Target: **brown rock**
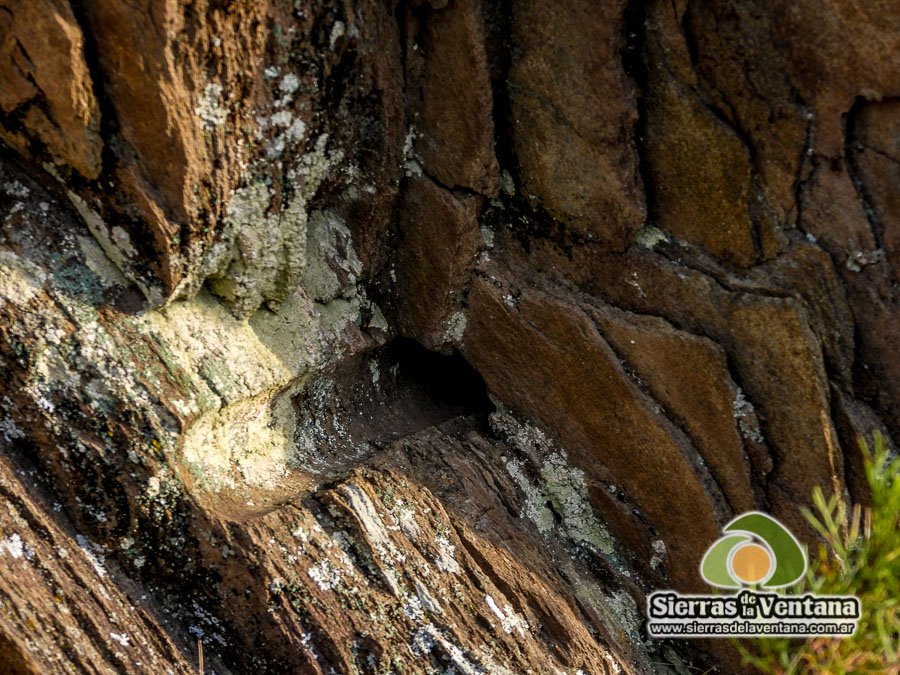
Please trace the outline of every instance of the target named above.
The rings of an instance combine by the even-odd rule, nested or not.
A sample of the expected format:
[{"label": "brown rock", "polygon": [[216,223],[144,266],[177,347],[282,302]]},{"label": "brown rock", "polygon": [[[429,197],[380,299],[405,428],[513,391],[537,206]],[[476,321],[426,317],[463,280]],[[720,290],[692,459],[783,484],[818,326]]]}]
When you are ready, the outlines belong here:
[{"label": "brown rock", "polygon": [[855,121],[850,160],[857,163],[865,195],[880,225],[882,242],[895,279],[900,279],[900,192],[897,188],[900,183],[900,102],[895,100],[865,105]]},{"label": "brown rock", "polygon": [[84,58],[84,37],[67,0],[4,0],[0,5],[0,108],[8,115],[20,115],[24,124],[21,130],[12,125],[0,124],[0,136],[8,143],[24,151],[32,138],[43,144],[54,161],[72,167],[85,178],[94,179],[100,173],[102,140],[99,134],[100,114],[93,90],[94,84]]},{"label": "brown rock", "polygon": [[444,7],[427,12],[423,19],[419,39],[407,53],[407,59],[422,59],[420,79],[412,88],[412,110],[415,139],[414,149],[428,174],[448,188],[462,187],[488,195],[495,195],[499,186],[498,166],[494,151],[493,107],[492,94],[485,51],[480,2],[468,0],[454,0]]},{"label": "brown rock", "polygon": [[429,178],[421,177],[409,181],[404,197],[396,250],[396,300],[399,326],[403,334],[417,339],[432,349],[440,349],[444,344],[459,339],[451,322],[454,313],[460,308],[463,292],[469,280],[481,240],[477,219],[480,200],[475,196],[455,194],[436,185]]},{"label": "brown rock", "polygon": [[[654,410],[653,404],[630,380],[588,316],[573,303],[552,298],[533,289],[518,288],[496,270],[491,270],[501,283],[498,287],[483,279],[476,280],[470,295],[464,353],[484,378],[489,390],[504,403],[551,430],[590,478],[623,489],[654,526],[670,554],[670,573],[681,591],[699,587],[696,570],[708,540],[714,538],[721,518],[726,514],[720,493],[692,455],[696,452],[672,424]],[[669,475],[673,489],[661,492],[655,476]],[[677,534],[692,532],[690,537]]]},{"label": "brown rock", "polygon": [[864,184],[858,187],[849,171],[853,164],[853,156],[816,166],[801,193],[802,207],[801,227],[816,236],[838,265],[855,320],[859,362],[857,378],[861,392],[885,417],[894,430],[900,422],[900,396],[898,346],[899,331],[895,317],[900,306],[892,270],[884,248],[889,240],[889,229],[881,226],[875,215],[871,220],[866,210],[867,192]]},{"label": "brown rock", "polygon": [[[696,563],[733,512],[759,506],[781,518],[814,549],[820,543],[801,515],[815,486],[866,502],[856,436],[900,430],[900,308],[897,291],[897,109],[900,25],[890,3],[650,0],[644,3],[427,0],[296,3],[152,0],[139,12],[130,3],[0,0],[0,137],[15,153],[0,158],[0,672],[196,670],[196,633],[215,672],[564,672],[646,672],[661,668],[741,672],[726,644],[645,642],[640,626],[648,590],[703,590]],[[494,143],[505,169],[499,191]]]},{"label": "brown rock", "polygon": [[0,592],[4,599],[4,611],[0,626],[0,668],[5,673],[19,674],[100,671],[170,670],[177,673],[194,673],[195,646],[192,640],[169,636],[158,616],[159,608],[144,595],[143,602],[136,596],[135,587],[114,562],[105,561],[100,547],[80,534],[77,540],[71,524],[55,509],[31,480],[23,479],[29,468],[0,436],[0,554],[3,570],[0,579]]},{"label": "brown rock", "polygon": [[[670,57],[664,38],[650,31],[644,56],[649,71],[644,142],[648,172],[653,184],[653,201],[650,205],[650,217],[659,227],[681,239],[698,245],[721,260],[742,267],[750,267],[759,256],[753,238],[754,228],[748,207],[751,191],[751,168],[748,150],[736,133],[704,106],[698,95],[671,73],[668,58],[678,59],[680,50]],[[669,23],[674,23],[671,6],[661,2],[657,7],[658,21],[671,17]],[[670,35],[677,30],[667,25]]]},{"label": "brown rock", "polygon": [[638,377],[645,381],[652,395],[690,436],[724,494],[733,512],[740,513],[755,508],[749,464],[736,419],[740,413],[738,391],[729,374],[724,350],[711,340],[674,329],[670,324],[656,317],[643,317],[607,307],[598,307],[592,313],[606,339],[623,361],[634,369]]},{"label": "brown rock", "polygon": [[815,486],[828,489],[843,482],[843,457],[829,418],[829,396],[820,347],[810,330],[803,313],[793,301],[773,298],[764,300],[739,295],[732,304],[729,314],[731,352],[743,386],[759,412],[763,430],[777,456],[771,479],[804,504]]},{"label": "brown rock", "polygon": [[522,195],[534,206],[539,206],[578,235],[621,250],[644,221],[644,204],[637,172],[637,157],[632,142],[632,128],[637,118],[633,90],[620,65],[623,3],[586,4],[578,1],[517,0],[512,3],[512,36],[515,46],[508,79],[511,104],[513,144],[519,166]]},{"label": "brown rock", "polygon": [[[668,264],[659,255],[637,252],[628,256],[587,254],[576,259],[576,268],[583,276],[582,288],[590,292],[602,287],[604,297],[618,306],[637,313],[661,316],[674,325],[712,338],[724,348],[734,366],[737,385],[743,390],[750,408],[758,413],[762,434],[771,448],[775,468],[771,480],[781,485],[801,503],[807,503],[811,489],[816,485],[827,487],[841,481],[842,453],[836,441],[831,452],[825,441],[826,432],[834,439],[833,426],[827,417],[829,409],[828,381],[820,343],[812,331],[802,299],[771,297],[754,292],[735,292],[724,288],[710,277],[697,271]],[[767,473],[761,457],[753,462],[756,470]]]}]

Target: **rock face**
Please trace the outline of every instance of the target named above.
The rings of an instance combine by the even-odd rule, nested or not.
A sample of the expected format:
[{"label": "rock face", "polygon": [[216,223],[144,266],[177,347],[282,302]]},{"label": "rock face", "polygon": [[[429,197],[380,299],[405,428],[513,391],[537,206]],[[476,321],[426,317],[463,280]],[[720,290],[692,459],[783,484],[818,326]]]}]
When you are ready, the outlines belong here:
[{"label": "rock face", "polygon": [[140,10],[125,2],[0,1],[0,671],[196,672],[201,651],[207,672],[635,672],[741,667],[725,645],[650,641],[641,628],[646,593],[659,587],[700,592],[699,561],[722,526],[736,514],[758,508],[779,517],[810,545],[817,542],[799,514],[815,486],[861,499],[856,435],[900,432],[900,202],[900,27],[889,3],[865,8],[838,2],[547,2],[543,0],[266,3],[155,1]]}]

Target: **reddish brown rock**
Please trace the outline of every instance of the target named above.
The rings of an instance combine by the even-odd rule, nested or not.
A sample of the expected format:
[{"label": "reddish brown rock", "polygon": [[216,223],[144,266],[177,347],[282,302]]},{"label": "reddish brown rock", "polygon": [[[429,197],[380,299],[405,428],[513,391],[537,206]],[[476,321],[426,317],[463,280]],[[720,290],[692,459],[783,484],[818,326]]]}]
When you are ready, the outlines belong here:
[{"label": "reddish brown rock", "polygon": [[495,194],[499,186],[499,170],[494,152],[493,101],[485,50],[480,2],[469,0],[452,0],[443,7],[425,12],[421,20],[421,27],[407,51],[407,60],[422,61],[408,66],[410,72],[419,75],[410,88],[413,133],[415,137],[414,150],[428,174],[449,189],[461,187],[487,195]]},{"label": "reddish brown rock", "polygon": [[900,102],[894,100],[864,106],[855,121],[853,132],[850,160],[858,165],[859,175],[866,198],[877,219],[883,245],[895,279],[900,279],[900,192],[897,188],[900,183]]},{"label": "reddish brown rock", "polygon": [[636,375],[645,381],[652,395],[691,437],[734,512],[739,513],[755,508],[750,468],[738,422],[741,414],[741,395],[730,378],[725,352],[719,345],[705,338],[677,330],[661,319],[636,315],[606,307],[600,307],[591,312],[607,340],[625,364],[635,369]]},{"label": "reddish brown rock", "polygon": [[76,535],[70,522],[46,499],[34,478],[34,470],[23,463],[0,436],[0,536],[0,595],[3,599],[3,614],[0,620],[0,671],[17,675],[95,671],[171,671],[175,673],[196,673],[196,645],[191,637],[170,635],[159,611],[113,561],[107,562],[100,546],[82,535]]},{"label": "reddish brown rock", "polygon": [[579,236],[598,241],[611,248],[621,250],[644,221],[644,202],[637,170],[637,156],[632,143],[632,128],[637,118],[633,89],[623,70],[619,54],[624,45],[622,41],[623,3],[587,4],[575,1],[518,0],[512,3],[512,38],[515,44],[508,82],[510,99],[513,146],[518,163],[521,194],[533,206],[540,207]]},{"label": "reddish brown rock", "polygon": [[829,396],[820,347],[811,332],[802,311],[792,301],[772,298],[763,301],[739,295],[729,311],[729,330],[731,334],[732,356],[744,387],[759,411],[763,430],[777,456],[771,479],[804,502],[815,486],[843,488],[843,457],[829,418]]},{"label": "reddish brown rock", "polygon": [[[694,333],[710,336],[723,346],[734,366],[737,384],[744,391],[749,407],[758,413],[762,435],[771,447],[775,469],[771,478],[801,503],[806,503],[813,485],[828,487],[841,480],[843,460],[839,443],[830,452],[824,434],[835,434],[828,416],[829,405],[828,382],[820,343],[811,329],[802,300],[730,291],[700,272],[667,264],[659,255],[642,253],[627,257],[587,255],[578,259],[583,288],[594,291],[601,286],[606,298],[619,306],[641,314],[654,314]],[[758,470],[767,473],[764,458],[753,461]]]},{"label": "reddish brown rock", "polygon": [[896,210],[898,26],[890,3],[696,1],[483,3],[454,0],[228,3],[153,0],[140,12],[126,2],[0,1],[0,138],[8,149],[0,159],[0,670],[39,672],[83,670],[196,671],[196,636],[216,672],[646,672],[656,669],[741,671],[724,644],[646,642],[640,632],[646,593],[657,588],[703,589],[696,563],[733,512],[757,506],[783,519],[813,550],[820,542],[801,516],[814,486],[865,501],[856,437],[900,430]]},{"label": "reddish brown rock", "polygon": [[427,178],[421,177],[410,180],[404,195],[395,262],[397,279],[396,300],[399,326],[403,334],[417,339],[430,348],[439,349],[446,343],[459,341],[464,325],[462,315],[456,316],[461,306],[462,295],[469,280],[477,252],[482,244],[477,219],[480,199],[470,195],[456,194],[438,186]]},{"label": "reddish brown rock", "polygon": [[751,197],[751,166],[749,152],[737,134],[712,112],[689,85],[695,77],[691,70],[685,82],[674,75],[675,65],[687,50],[673,35],[678,35],[672,7],[669,3],[658,3],[652,21],[665,24],[649,30],[644,57],[649,72],[644,139],[647,171],[653,186],[653,200],[649,206],[650,217],[661,229],[679,238],[696,244],[717,258],[740,267],[750,267],[758,258],[748,202]]},{"label": "reddish brown rock", "polygon": [[[532,289],[519,287],[495,269],[496,285],[482,278],[475,283],[469,298],[464,352],[485,380],[489,390],[512,408],[554,431],[576,462],[592,479],[623,489],[654,526],[669,550],[671,575],[682,591],[699,587],[695,569],[706,547],[695,542],[714,537],[721,518],[725,516],[724,505],[711,480],[703,475],[689,442],[654,407],[652,402],[630,380],[588,316],[571,302],[560,301]],[[654,476],[669,475],[674,490],[660,491]],[[693,532],[690,538],[675,534]]]},{"label": "reddish brown rock", "polygon": [[26,152],[30,141],[35,140],[44,146],[53,162],[72,168],[87,179],[97,178],[101,168],[100,112],[93,91],[94,83],[84,58],[84,36],[67,0],[5,0],[0,6],[0,108],[9,118],[20,117],[22,125],[0,124],[0,137],[14,147]]}]

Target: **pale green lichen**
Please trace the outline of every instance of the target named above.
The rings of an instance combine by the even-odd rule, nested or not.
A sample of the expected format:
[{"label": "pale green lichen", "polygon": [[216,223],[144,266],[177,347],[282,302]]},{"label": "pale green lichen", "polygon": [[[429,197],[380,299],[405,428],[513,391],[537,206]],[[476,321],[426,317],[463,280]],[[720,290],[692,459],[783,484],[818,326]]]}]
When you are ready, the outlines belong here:
[{"label": "pale green lichen", "polygon": [[94,239],[83,236],[77,236],[77,241],[86,265],[97,277],[104,287],[119,286],[127,286],[128,282],[120,270],[107,256]]},{"label": "pale green lichen", "polygon": [[[301,152],[306,130],[302,120],[292,118],[285,110],[270,119],[260,117],[260,126],[276,123],[279,128],[286,127],[275,138],[267,151],[270,156],[251,167],[244,185],[233,191],[226,205],[223,228],[203,252],[191,252],[202,261],[179,283],[174,296],[191,298],[207,279],[212,290],[230,304],[235,315],[241,317],[251,316],[263,303],[276,311],[296,289],[306,263],[308,204],[324,178],[343,157],[342,151],[328,151],[328,134],[319,135],[310,152]],[[284,171],[287,187],[276,193],[271,180],[265,177],[269,170],[266,163],[290,149],[290,164]]]},{"label": "pale green lichen", "polygon": [[340,296],[347,296],[355,294],[357,280],[362,270],[362,265],[353,247],[351,233],[342,220],[332,210],[313,211],[309,218],[307,233],[306,264],[302,277],[302,286],[311,297],[320,302],[327,303]]},{"label": "pale green lichen", "polygon": [[445,343],[457,344],[461,344],[467,327],[467,320],[465,314],[461,311],[457,311],[450,316],[446,323],[443,339]]},{"label": "pale green lichen", "polygon": [[[523,516],[529,518],[543,534],[556,528],[554,512],[561,518],[560,528],[564,536],[574,543],[587,544],[607,555],[614,552],[613,540],[607,529],[598,520],[591,505],[583,472],[570,464],[565,451],[556,449],[544,433],[536,427],[520,423],[508,413],[499,411],[491,414],[490,419],[491,428],[519,453],[520,459],[507,459],[505,463],[509,473],[524,494]],[[526,473],[526,466],[529,462],[535,464],[538,480],[532,481]]]},{"label": "pale green lichen", "polygon": [[501,171],[501,190],[506,196],[510,197],[514,196],[516,191],[515,182],[512,176],[506,169]]},{"label": "pale green lichen", "polygon": [[669,238],[665,232],[654,226],[647,224],[640,229],[635,236],[635,242],[639,245],[645,248],[652,249],[660,243],[668,242]]},{"label": "pale green lichen", "polygon": [[126,231],[119,226],[109,227],[95,210],[90,207],[86,201],[72,191],[67,191],[68,198],[95,239],[111,262],[134,283],[138,286],[147,299],[151,306],[159,306],[164,302],[161,292],[155,285],[149,284],[134,271],[132,263],[136,255],[136,251]]},{"label": "pale green lichen", "polygon": [[345,331],[346,324],[358,321],[359,306],[349,304],[323,312],[300,292],[288,297],[283,314],[259,311],[249,321],[237,319],[211,295],[202,291],[194,300],[175,302],[162,311],[148,313],[144,320],[148,330],[167,347],[177,365],[189,376],[191,397],[179,403],[196,417],[183,434],[182,457],[203,488],[212,489],[243,484],[272,488],[295,461],[296,414],[291,400],[301,389],[309,372],[335,353],[330,345]]},{"label": "pale green lichen", "polygon": [[224,124],[228,116],[228,111],[222,104],[222,97],[223,89],[221,85],[217,83],[208,83],[199,96],[197,102],[194,112],[201,122],[201,127],[205,130],[211,130]]},{"label": "pale green lichen", "polygon": [[5,301],[21,306],[26,304],[42,291],[46,280],[46,273],[39,267],[27,259],[18,256],[10,251],[0,251],[0,302]]}]

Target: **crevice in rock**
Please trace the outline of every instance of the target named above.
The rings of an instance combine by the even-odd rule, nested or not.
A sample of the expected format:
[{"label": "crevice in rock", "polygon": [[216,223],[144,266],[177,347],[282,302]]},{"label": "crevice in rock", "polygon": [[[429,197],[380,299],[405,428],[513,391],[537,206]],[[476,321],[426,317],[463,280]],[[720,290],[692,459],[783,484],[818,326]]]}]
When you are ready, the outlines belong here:
[{"label": "crevice in rock", "polygon": [[623,13],[623,26],[625,45],[621,52],[622,65],[626,75],[631,79],[635,87],[635,105],[637,112],[637,118],[632,133],[632,137],[637,156],[637,177],[643,189],[648,222],[652,219],[654,206],[656,202],[653,182],[648,167],[644,137],[647,120],[646,93],[649,87],[648,80],[648,70],[644,61],[644,46],[646,38],[646,26],[647,0],[631,0],[625,7]]},{"label": "crevice in rock", "polygon": [[447,355],[428,350],[416,341],[406,338],[397,338],[383,349],[351,359],[313,381],[295,400],[298,422],[295,437],[296,454],[294,460],[297,469],[331,480],[353,469],[374,453],[403,438],[459,417],[470,418],[482,427],[493,408],[482,377],[457,351]]},{"label": "crevice in rock", "polygon": [[866,98],[858,96],[844,117],[844,164],[848,175],[853,185],[872,232],[877,248],[881,249],[884,245],[885,226],[880,220],[874,208],[871,196],[863,179],[857,156],[853,146],[856,141],[858,119],[867,104]]},{"label": "crevice in rock", "polygon": [[512,8],[510,0],[500,0],[496,2],[486,2],[483,7],[486,50],[491,81],[493,106],[492,115],[494,130],[494,149],[500,169],[509,171],[515,175],[518,171],[518,161],[515,150],[513,135],[511,131],[512,109],[507,82],[511,65],[513,45],[511,39]]}]

